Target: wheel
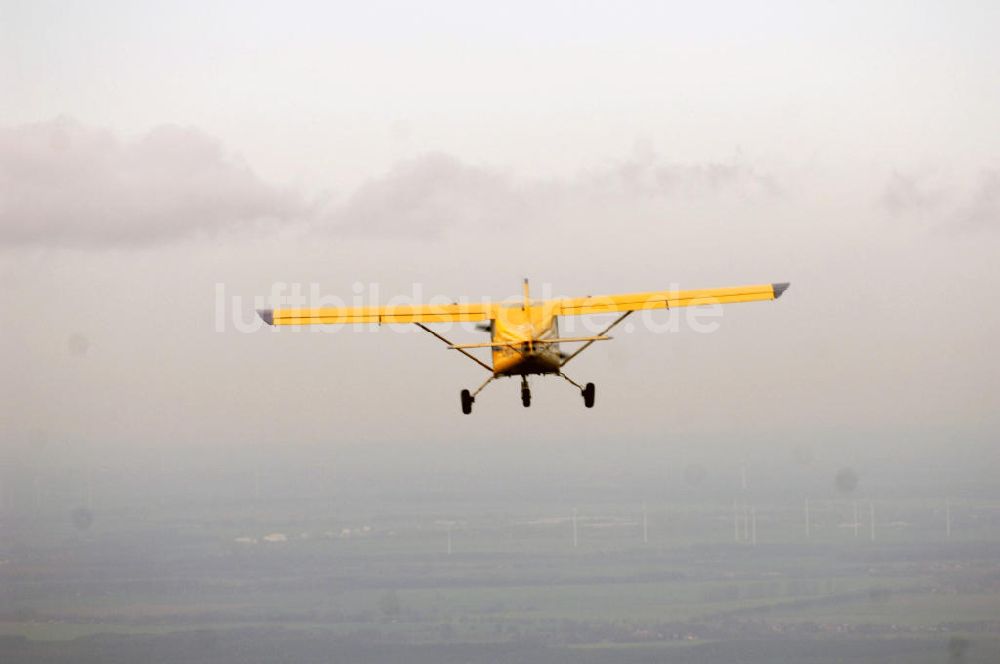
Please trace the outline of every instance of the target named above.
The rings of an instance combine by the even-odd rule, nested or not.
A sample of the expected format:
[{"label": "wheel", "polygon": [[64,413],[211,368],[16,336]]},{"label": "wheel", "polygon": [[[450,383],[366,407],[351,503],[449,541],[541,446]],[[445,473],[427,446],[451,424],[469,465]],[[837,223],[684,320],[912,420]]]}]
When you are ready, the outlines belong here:
[{"label": "wheel", "polygon": [[522,404],[524,408],[530,407],[531,401],[531,393],[526,385],[522,387],[521,396]]},{"label": "wheel", "polygon": [[472,410],[472,405],[474,401],[474,397],[472,397],[468,389],[461,390],[461,400],[462,410],[463,414],[470,414]]},{"label": "wheel", "polygon": [[582,392],[583,400],[584,398],[585,407],[590,408],[594,407],[595,397],[595,387],[594,383],[587,383]]}]

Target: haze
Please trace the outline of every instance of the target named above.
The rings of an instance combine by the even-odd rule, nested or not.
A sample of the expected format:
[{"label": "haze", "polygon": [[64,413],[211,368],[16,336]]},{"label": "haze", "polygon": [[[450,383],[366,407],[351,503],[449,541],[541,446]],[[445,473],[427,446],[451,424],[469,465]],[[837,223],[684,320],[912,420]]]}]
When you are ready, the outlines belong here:
[{"label": "haze", "polygon": [[[83,463],[115,468],[139,485],[161,465],[260,468],[293,454],[299,464],[331,463],[373,495],[389,493],[403,474],[421,487],[433,477],[522,481],[540,491],[609,476],[648,487],[628,498],[668,494],[689,467],[705,468],[721,492],[746,468],[796,505],[810,484],[830,489],[837,468],[856,469],[865,495],[933,485],[937,495],[997,490],[1000,383],[995,347],[1000,327],[995,295],[1000,287],[1000,7],[981,2],[703,3],[368,3],[22,2],[0,1],[0,436],[8,510],[28,504],[18,478],[27,467],[46,474]],[[789,281],[792,287],[779,302],[729,306],[713,332],[649,330],[673,319],[660,312],[575,360],[571,376],[598,385],[593,411],[563,381],[535,379],[533,406],[522,409],[515,381],[501,381],[479,396],[472,417],[459,413],[459,391],[481,383],[483,371],[420,331],[371,327],[316,333],[263,328],[252,314],[285,284],[348,301],[361,295],[504,299],[518,294],[522,276],[539,292],[562,296]],[[81,501],[75,488],[57,505],[61,515]]]}]

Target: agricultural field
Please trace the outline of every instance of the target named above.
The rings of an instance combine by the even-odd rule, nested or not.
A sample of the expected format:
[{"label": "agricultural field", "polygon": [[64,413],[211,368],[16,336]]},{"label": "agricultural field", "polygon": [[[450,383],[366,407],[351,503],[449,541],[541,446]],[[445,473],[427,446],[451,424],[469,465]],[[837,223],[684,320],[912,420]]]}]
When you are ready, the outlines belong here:
[{"label": "agricultural field", "polygon": [[699,661],[995,661],[1000,654],[1000,507],[987,498],[953,499],[946,506],[925,496],[884,498],[874,504],[837,496],[811,502],[807,537],[804,505],[780,500],[684,496],[668,501],[634,501],[596,493],[590,501],[498,500],[486,492],[459,503],[440,496],[419,500],[346,493],[334,502],[321,495],[265,499],[258,486],[246,500],[203,500],[189,495],[117,504],[106,497],[104,509],[7,511],[4,524],[9,535],[0,556],[0,647],[7,661],[130,661],[140,651],[193,661],[270,661],[277,647],[295,661],[331,661],[324,653],[380,661],[592,661],[596,662]]}]

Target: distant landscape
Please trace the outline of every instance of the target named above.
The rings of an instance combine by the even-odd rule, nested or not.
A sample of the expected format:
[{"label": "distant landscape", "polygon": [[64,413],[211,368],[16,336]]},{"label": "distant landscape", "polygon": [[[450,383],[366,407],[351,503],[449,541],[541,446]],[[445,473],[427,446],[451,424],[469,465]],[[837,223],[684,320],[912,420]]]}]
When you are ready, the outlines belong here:
[{"label": "distant landscape", "polygon": [[833,662],[837,661],[992,662],[1000,656],[1000,500],[987,485],[953,487],[950,497],[911,486],[874,496],[861,469],[857,487],[838,487],[836,469],[805,462],[802,476],[829,479],[823,486],[769,487],[762,467],[677,464],[637,467],[610,480],[575,470],[561,477],[543,453],[535,476],[514,473],[510,467],[463,468],[428,444],[428,460],[440,462],[440,472],[400,471],[374,485],[361,469],[385,470],[364,454],[333,456],[308,447],[235,455],[209,447],[200,458],[167,454],[155,460],[121,451],[88,465],[69,455],[34,472],[30,457],[56,454],[59,447],[29,453],[4,468],[0,587],[0,648],[4,662],[264,661],[509,662]]}]

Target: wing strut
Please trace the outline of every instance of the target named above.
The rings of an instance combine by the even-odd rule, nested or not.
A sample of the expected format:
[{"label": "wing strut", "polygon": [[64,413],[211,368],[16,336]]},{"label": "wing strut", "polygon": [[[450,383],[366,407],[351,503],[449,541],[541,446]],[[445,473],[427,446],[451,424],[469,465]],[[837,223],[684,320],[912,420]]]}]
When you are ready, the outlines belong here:
[{"label": "wing strut", "polygon": [[578,389],[582,390],[585,388],[579,384],[574,381],[563,373],[559,373],[558,375],[563,378],[571,384],[578,388]]},{"label": "wing strut", "polygon": [[473,361],[481,366],[492,374],[494,372],[492,367],[491,367],[467,351],[460,347],[456,347],[453,343],[441,335],[419,322],[413,323],[420,328],[434,336],[445,343],[450,347],[458,351]]},{"label": "wing strut", "polygon": [[616,319],[597,335],[582,346],[566,358],[559,366],[562,367],[590,346],[595,341],[605,337],[608,332],[630,315],[633,311],[629,310]]},{"label": "wing strut", "polygon": [[495,375],[491,375],[484,383],[479,386],[479,388],[474,391],[471,396],[474,398],[490,383],[498,377]]}]

